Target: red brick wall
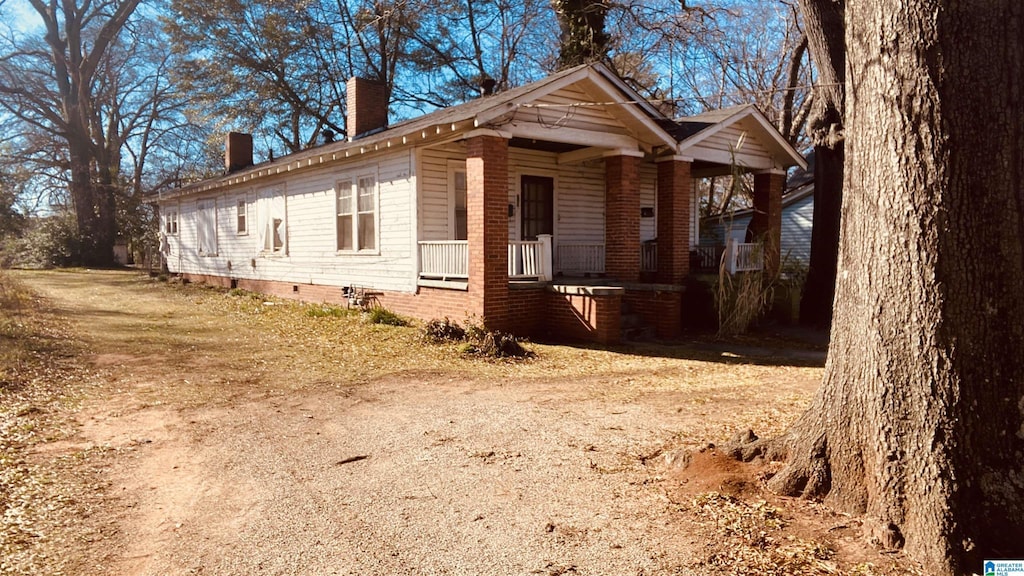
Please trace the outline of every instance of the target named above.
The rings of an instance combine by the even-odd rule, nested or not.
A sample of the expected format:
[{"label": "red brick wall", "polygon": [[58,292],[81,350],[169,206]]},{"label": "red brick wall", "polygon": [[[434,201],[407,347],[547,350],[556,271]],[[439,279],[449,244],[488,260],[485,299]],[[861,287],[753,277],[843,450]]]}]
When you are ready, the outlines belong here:
[{"label": "red brick wall", "polygon": [[657,278],[658,282],[670,284],[681,284],[689,271],[690,202],[692,193],[691,166],[690,162],[675,160],[666,160],[658,164],[658,202],[657,225],[658,267]]},{"label": "red brick wall", "polygon": [[[425,321],[444,318],[463,324],[475,314],[472,310],[472,305],[467,291],[438,288],[420,287],[417,294],[388,292],[378,297],[379,303],[390,310]],[[480,318],[474,320],[479,322]]]},{"label": "red brick wall", "polygon": [[639,240],[640,216],[638,158],[630,156],[612,156],[605,158],[606,184],[605,247],[606,255],[606,272],[609,277],[623,281],[635,281],[639,278],[640,266],[640,244]]},{"label": "red brick wall", "polygon": [[389,97],[386,86],[382,83],[366,79],[354,77],[348,80],[346,87],[347,121],[346,129],[348,138],[353,138],[366,132],[387,126]]},{"label": "red brick wall", "polygon": [[225,170],[229,172],[241,169],[253,165],[253,138],[251,134],[233,132],[229,132],[226,137],[225,144]]},{"label": "red brick wall", "polygon": [[494,136],[478,136],[467,140],[467,228],[469,252],[469,294],[474,306],[474,313],[479,315],[490,329],[509,331],[509,295],[507,269],[508,223],[507,211],[508,195],[508,140]]},{"label": "red brick wall", "polygon": [[621,295],[604,296],[572,295],[550,292],[546,293],[547,307],[543,328],[552,338],[591,341],[606,344],[618,343],[621,337]]},{"label": "red brick wall", "polygon": [[546,289],[541,287],[526,289],[514,289],[509,291],[508,329],[512,333],[533,338],[547,338],[551,335],[547,333],[545,319],[547,312]]},{"label": "red brick wall", "polygon": [[632,310],[642,318],[645,324],[654,328],[657,337],[663,339],[678,338],[682,333],[682,299],[683,293],[679,291],[663,291],[627,290],[624,300]]},{"label": "red brick wall", "polygon": [[[523,336],[556,340],[579,340],[610,344],[618,343],[621,336],[621,295],[569,295],[553,292],[544,287],[532,287],[528,289],[512,290],[506,324],[500,328],[487,324],[488,329],[498,329]],[[469,320],[480,323],[480,317],[474,315],[471,308],[474,302],[468,291],[425,287],[420,287],[417,294],[394,292],[371,292],[374,303],[394,312],[423,321],[446,317],[461,324]],[[228,277],[182,274],[183,278],[193,282],[201,282],[226,288],[235,287],[263,294],[309,302],[322,302],[343,305],[348,303],[341,287],[262,280],[238,279],[234,281]]]},{"label": "red brick wall", "polygon": [[764,249],[765,271],[772,278],[778,272],[781,259],[781,243],[782,194],[785,181],[785,174],[773,172],[756,173],[754,179],[754,194],[753,205],[754,213],[748,227],[755,239],[763,238],[765,245]]}]

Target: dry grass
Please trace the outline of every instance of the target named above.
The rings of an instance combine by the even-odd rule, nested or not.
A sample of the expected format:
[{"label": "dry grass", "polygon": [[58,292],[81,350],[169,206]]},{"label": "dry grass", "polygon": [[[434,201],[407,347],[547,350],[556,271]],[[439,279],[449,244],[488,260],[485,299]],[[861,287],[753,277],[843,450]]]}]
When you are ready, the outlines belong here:
[{"label": "dry grass", "polygon": [[[750,501],[714,492],[698,494],[691,502],[690,509],[700,524],[715,535],[715,543],[703,564],[718,573],[742,576],[922,576],[922,572],[912,563],[898,557],[878,562],[841,562],[837,548],[820,534],[808,536],[792,530],[793,520],[787,519],[782,510],[763,500]],[[811,503],[804,503],[809,507],[821,506]]]},{"label": "dry grass", "polygon": [[[62,540],[90,538],[62,524],[87,510],[96,479],[87,470],[104,456],[87,451],[57,462],[34,461],[29,455],[36,444],[68,435],[69,407],[93,386],[117,387],[125,370],[144,373],[148,362],[159,358],[160,369],[144,375],[155,385],[135,393],[140,403],[185,406],[229,402],[237,394],[355,386],[381,378],[428,373],[497,387],[522,382],[573,381],[577,398],[630,402],[653,395],[695,412],[700,421],[678,433],[678,446],[693,446],[725,438],[739,429],[752,428],[764,437],[777,433],[807,406],[808,393],[790,383],[818,379],[821,367],[751,362],[685,346],[639,345],[614,349],[526,344],[537,355],[529,360],[501,361],[464,356],[458,344],[424,344],[420,328],[373,324],[335,307],[281,300],[256,294],[161,282],[129,272],[19,272],[51,293],[87,295],[89,305],[55,312],[10,274],[0,276],[0,546],[0,574],[58,573],[63,561],[39,554],[60,549]],[[830,554],[810,541],[770,540],[780,521],[771,507],[708,496],[693,506],[694,513],[724,540],[738,542],[733,557],[721,556],[710,564],[736,574],[829,574]],[[767,388],[775,394],[769,406],[762,402]]]},{"label": "dry grass", "polygon": [[44,464],[31,456],[36,445],[66,437],[71,431],[60,415],[82,392],[84,370],[73,361],[80,351],[67,323],[43,310],[38,298],[14,277],[0,270],[0,574],[60,574],[65,563],[58,553],[71,540],[88,536],[71,530],[77,514],[84,513],[90,487],[77,463],[62,459]]}]

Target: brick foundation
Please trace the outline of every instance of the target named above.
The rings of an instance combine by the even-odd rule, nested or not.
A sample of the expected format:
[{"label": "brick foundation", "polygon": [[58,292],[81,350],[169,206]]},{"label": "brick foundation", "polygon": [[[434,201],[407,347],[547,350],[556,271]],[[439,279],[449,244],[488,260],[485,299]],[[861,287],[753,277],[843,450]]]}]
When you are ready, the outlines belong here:
[{"label": "brick foundation", "polygon": [[642,318],[645,324],[654,328],[656,337],[660,339],[673,339],[682,336],[682,310],[683,292],[678,290],[638,290],[628,289],[623,299],[626,305]]},{"label": "brick foundation", "polygon": [[[506,326],[488,328],[508,331],[521,336],[559,341],[569,340],[616,344],[621,340],[621,314],[624,298],[655,329],[660,338],[673,338],[679,335],[681,292],[636,291],[619,288],[554,288],[544,285],[530,285],[510,289]],[[368,292],[372,305],[382,306],[396,313],[424,321],[446,317],[461,324],[469,319],[479,322],[481,318],[472,312],[477,301],[465,290],[420,287],[417,293],[385,292]],[[191,274],[183,274],[182,279],[227,288],[237,288],[278,297],[302,301],[349,305],[341,287]]]},{"label": "brick foundation", "polygon": [[546,333],[551,339],[590,341],[602,344],[617,344],[621,338],[621,322],[622,290],[615,290],[609,294],[564,293],[556,291],[547,291],[546,296],[546,308],[544,319]]}]

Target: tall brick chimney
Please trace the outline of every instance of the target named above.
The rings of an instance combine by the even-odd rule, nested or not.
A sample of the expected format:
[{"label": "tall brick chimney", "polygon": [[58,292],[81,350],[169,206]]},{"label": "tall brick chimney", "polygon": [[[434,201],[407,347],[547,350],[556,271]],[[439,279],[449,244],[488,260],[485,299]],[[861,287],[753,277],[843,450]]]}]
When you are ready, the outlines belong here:
[{"label": "tall brick chimney", "polygon": [[347,83],[346,89],[347,109],[347,136],[349,141],[369,132],[385,128],[388,122],[388,98],[386,86],[382,83],[353,76]]},{"label": "tall brick chimney", "polygon": [[251,134],[234,132],[229,132],[226,138],[225,147],[225,168],[227,172],[231,172],[245,168],[253,165],[253,139]]}]

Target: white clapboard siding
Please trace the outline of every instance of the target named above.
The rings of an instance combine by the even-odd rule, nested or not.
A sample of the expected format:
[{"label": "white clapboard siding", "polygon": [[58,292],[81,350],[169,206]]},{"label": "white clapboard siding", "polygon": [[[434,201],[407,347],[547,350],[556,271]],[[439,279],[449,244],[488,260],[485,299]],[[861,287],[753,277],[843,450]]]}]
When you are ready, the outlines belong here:
[{"label": "white clapboard siding", "polygon": [[782,212],[781,245],[782,256],[794,262],[799,262],[805,264],[809,263],[809,259],[813,218],[813,194],[810,194],[784,207]]},{"label": "white clapboard siding", "polygon": [[724,128],[700,142],[699,147],[720,153],[719,159],[724,162],[729,162],[732,156],[738,165],[749,166],[771,164],[771,152],[757,139],[750,136],[757,128],[749,118]]},{"label": "white clapboard siding", "polygon": [[[354,285],[382,290],[411,291],[415,289],[414,227],[409,206],[414,197],[414,185],[410,150],[376,156],[360,162],[326,166],[306,172],[267,179],[255,190],[247,186],[230,187],[217,195],[218,254],[214,256],[199,256],[196,251],[196,200],[180,201],[178,246],[173,246],[168,262],[173,272],[226,276],[238,278],[344,286]],[[373,175],[377,183],[378,219],[378,251],[368,254],[346,254],[337,252],[335,183],[341,178],[366,176]],[[266,255],[259,253],[258,210],[254,203],[249,214],[249,234],[238,235],[234,204],[241,193],[255,201],[259,189],[281,187],[285,190],[287,255]]]},{"label": "white clapboard siding", "polygon": [[565,173],[561,181],[561,194],[556,198],[557,206],[557,243],[582,243],[603,242],[605,233],[605,170],[602,161],[594,161],[564,167]]},{"label": "white clapboard siding", "polygon": [[594,131],[600,133],[623,135],[628,133],[621,123],[609,113],[606,106],[594,105],[572,106],[574,104],[593,103],[594,97],[574,87],[567,87],[537,99],[531,107],[521,108],[516,114],[516,121],[532,123],[552,128],[553,132],[560,127]]},{"label": "white clapboard siding", "polygon": [[450,208],[448,194],[448,164],[450,160],[465,161],[465,153],[452,149],[426,149],[422,151],[419,172],[419,240],[444,240],[451,239],[455,236],[449,229]]}]

